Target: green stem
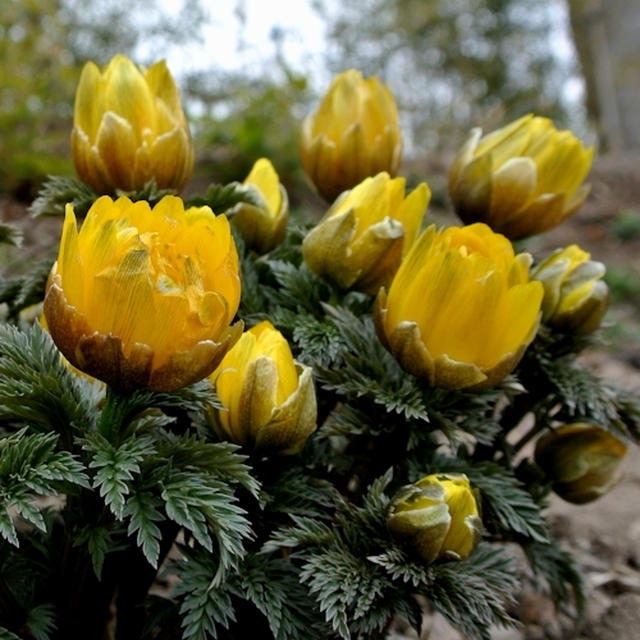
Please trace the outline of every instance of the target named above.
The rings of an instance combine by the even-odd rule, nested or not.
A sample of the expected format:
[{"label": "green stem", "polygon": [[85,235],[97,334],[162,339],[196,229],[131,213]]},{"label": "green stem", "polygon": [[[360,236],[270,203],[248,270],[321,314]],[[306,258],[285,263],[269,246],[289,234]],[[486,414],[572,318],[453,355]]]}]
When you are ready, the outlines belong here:
[{"label": "green stem", "polygon": [[126,410],[125,397],[119,392],[112,387],[108,386],[98,426],[98,432],[102,435],[111,443],[116,440],[127,414]]}]

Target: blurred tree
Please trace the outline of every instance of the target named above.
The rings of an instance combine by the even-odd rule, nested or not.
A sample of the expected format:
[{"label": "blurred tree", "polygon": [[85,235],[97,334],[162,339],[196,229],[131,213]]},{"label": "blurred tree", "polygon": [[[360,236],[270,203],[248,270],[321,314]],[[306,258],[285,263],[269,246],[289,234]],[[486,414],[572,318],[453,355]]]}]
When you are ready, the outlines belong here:
[{"label": "blurred tree", "polygon": [[67,27],[55,16],[60,9],[60,0],[27,0],[20,2],[9,0],[0,4],[0,75],[3,79],[0,89],[0,158],[0,191],[10,191],[25,198],[30,197],[34,178],[38,180],[47,173],[64,173],[70,170],[68,155],[68,137],[76,72],[75,59],[66,44]]},{"label": "blurred tree", "polygon": [[640,149],[640,119],[637,114],[640,98],[640,0],[568,0],[573,34],[585,79],[587,91],[586,102],[589,116],[599,135],[602,146],[608,150]]},{"label": "blurred tree", "polygon": [[348,66],[360,68],[366,75],[378,75],[386,81],[396,96],[408,129],[410,140],[421,152],[434,148],[455,146],[471,126],[480,125],[489,128],[530,111],[549,116],[561,125],[567,119],[559,90],[570,71],[554,53],[552,40],[558,24],[558,0],[537,0],[534,11],[529,0],[343,0],[338,6],[326,0],[316,0],[317,9],[331,22],[329,60],[333,72]]},{"label": "blurred tree", "polygon": [[196,140],[196,168],[194,176],[195,188],[201,187],[197,181],[226,183],[233,180],[243,181],[257,158],[268,157],[272,162],[289,193],[292,206],[297,204],[299,194],[310,191],[303,187],[304,178],[298,155],[299,126],[310,102],[311,94],[306,77],[292,71],[280,58],[270,65],[270,73],[259,76],[215,70],[188,75],[184,90],[185,97],[199,115],[192,119],[192,131]]},{"label": "blurred tree", "polygon": [[48,173],[68,174],[72,171],[68,142],[73,112],[74,91],[81,66],[89,58],[103,65],[118,51],[136,57],[136,62],[147,63],[160,58],[169,41],[173,44],[198,37],[204,14],[199,0],[185,0],[173,10],[181,9],[178,18],[163,11],[154,0],[112,0],[108,3],[86,0],[1,0],[0,5],[0,76],[3,80],[0,86],[0,155],[0,192],[10,192],[22,199],[29,200],[43,177]]}]

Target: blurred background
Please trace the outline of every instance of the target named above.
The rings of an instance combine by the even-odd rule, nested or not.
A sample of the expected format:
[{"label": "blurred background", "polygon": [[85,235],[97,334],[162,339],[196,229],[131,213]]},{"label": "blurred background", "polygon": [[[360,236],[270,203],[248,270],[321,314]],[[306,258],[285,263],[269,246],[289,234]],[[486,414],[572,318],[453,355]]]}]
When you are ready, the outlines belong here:
[{"label": "blurred background", "polygon": [[[326,206],[306,182],[298,158],[298,132],[303,117],[314,109],[335,73],[353,67],[388,83],[398,103],[405,140],[404,164],[400,170],[411,186],[426,179],[434,192],[427,220],[454,223],[446,189],[448,168],[455,152],[473,125],[490,131],[528,112],[551,117],[559,128],[568,128],[597,149],[588,201],[573,218],[552,231],[527,241],[526,249],[537,255],[576,242],[605,264],[613,301],[602,334],[603,346],[584,355],[598,374],[640,393],[640,0],[307,0],[0,0],[0,219],[21,226],[25,236],[22,249],[0,246],[0,263],[5,273],[26,269],[30,257],[54,257],[60,232],[60,220],[32,220],[25,209],[48,174],[73,175],[69,145],[75,89],[83,63],[90,59],[104,66],[118,51],[145,65],[165,57],[180,87],[196,148],[196,169],[186,194],[203,191],[209,183],[243,180],[257,157],[269,156],[289,193],[292,209],[319,216]],[[552,522],[558,535],[577,552],[589,580],[592,609],[582,640],[636,640],[640,616],[640,516],[637,512],[640,457],[629,456],[626,479],[608,500],[574,510],[565,504],[552,506]],[[525,626],[506,640],[566,639],[568,635],[542,594],[529,594],[515,613]],[[441,629],[431,637],[460,640]]]},{"label": "blurred background", "polygon": [[299,123],[327,87],[333,74],[351,66],[387,81],[398,102],[406,140],[405,173],[425,174],[425,164],[440,156],[446,161],[473,125],[489,130],[530,111],[553,118],[557,126],[568,127],[603,153],[636,150],[640,147],[640,118],[636,116],[640,95],[640,0],[444,0],[300,0],[296,3],[253,0],[4,0],[0,4],[0,191],[29,201],[46,173],[71,173],[68,142],[76,83],[83,63],[90,58],[103,66],[118,51],[145,65],[165,57],[180,86],[198,150],[199,175],[225,181],[243,176],[256,158],[264,154],[275,159],[278,169],[294,192],[300,185],[297,139]]}]

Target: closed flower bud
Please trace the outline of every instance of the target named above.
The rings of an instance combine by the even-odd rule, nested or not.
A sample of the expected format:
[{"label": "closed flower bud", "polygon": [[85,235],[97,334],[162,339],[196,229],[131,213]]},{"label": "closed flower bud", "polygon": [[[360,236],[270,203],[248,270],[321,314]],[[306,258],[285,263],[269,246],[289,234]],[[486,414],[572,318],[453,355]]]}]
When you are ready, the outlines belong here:
[{"label": "closed flower bud", "polygon": [[226,355],[210,378],[224,409],[210,409],[211,424],[218,435],[238,444],[266,452],[295,453],[299,451],[308,437],[316,428],[317,407],[311,369],[294,361],[287,340],[267,321],[263,321],[242,335],[236,344]]},{"label": "closed flower bud", "polygon": [[301,134],[300,149],[302,165],[319,192],[328,202],[332,201],[343,191],[349,189],[368,177],[383,171],[395,176],[400,165],[402,149],[402,138],[399,126],[397,108],[393,97],[388,88],[375,77],[364,79],[360,72],[352,69],[344,72],[335,77],[317,112],[304,121]]},{"label": "closed flower bud", "polygon": [[93,62],[88,62],[83,68],[76,94],[71,145],[73,160],[78,176],[98,193],[112,193],[117,189],[128,191],[140,190],[152,178],[159,188],[182,189],[192,173],[194,157],[189,130],[181,105],[178,89],[164,61],[157,62],[145,71],[123,55],[116,55],[102,72]]},{"label": "closed flower bud", "polygon": [[278,176],[269,160],[261,157],[255,164],[243,184],[246,189],[250,191],[257,204],[239,203],[232,209],[232,223],[240,232],[247,246],[261,253],[266,253],[280,244],[283,240],[286,232],[289,210],[288,196],[284,187],[280,184]]},{"label": "closed flower bud", "polygon": [[602,263],[590,260],[590,254],[576,245],[571,245],[563,249],[558,249],[536,267],[531,276],[542,282],[544,289],[544,296],[542,304],[543,321],[554,327],[580,335],[589,333],[598,328],[608,306],[609,290],[605,282],[601,280],[605,273],[605,267]]},{"label": "closed flower bud", "polygon": [[351,288],[368,293],[376,293],[382,285],[388,285],[399,266],[403,255],[407,252],[417,237],[425,210],[429,202],[430,192],[426,183],[422,183],[405,197],[405,178],[393,178],[384,172],[372,178],[368,178],[352,189],[342,194],[330,208],[315,228],[305,237],[302,247],[304,259],[310,269],[342,289]]},{"label": "closed flower bud", "polygon": [[622,475],[619,466],[627,451],[626,445],[610,433],[595,425],[587,423],[574,423],[561,426],[538,440],[535,449],[535,461],[544,471],[552,483],[553,490],[562,498],[569,502],[579,504],[590,502],[605,494],[618,482]]},{"label": "closed flower bud", "polygon": [[482,129],[473,129],[468,140],[457,154],[449,175],[449,188],[456,212],[465,223],[482,222],[513,240],[541,233],[559,224],[576,212],[587,196],[590,186],[582,184],[591,166],[593,148],[586,149],[570,131],[557,131],[549,119],[528,115],[482,138]]},{"label": "closed flower bud", "polygon": [[377,298],[374,316],[378,336],[405,370],[428,381],[431,385],[451,389],[483,389],[496,383],[513,370],[537,332],[543,288],[540,282],[529,281],[530,256],[526,254],[515,255],[511,244],[504,236],[492,232],[488,226],[479,223],[464,227],[452,227],[439,231],[432,225],[423,232],[404,259],[387,293],[382,288]]},{"label": "closed flower bud", "polygon": [[443,559],[463,559],[470,555],[480,538],[482,527],[475,491],[471,487],[466,476],[451,474],[433,474],[424,477],[413,484],[402,487],[392,500],[387,517],[387,526],[393,534],[409,543],[421,558],[428,562]]},{"label": "closed flower bud", "polygon": [[209,207],[192,207],[185,210],[181,198],[166,195],[152,210],[146,201],[132,202],[123,196],[115,201],[104,195],[93,203],[79,232],[72,206],[67,205],[58,258],[50,274],[45,297],[44,310],[50,333],[61,352],[77,368],[119,389],[146,388],[162,391],[171,391],[208,376],[242,332],[242,322],[229,326],[239,305],[240,283],[237,252],[225,216],[215,216]]}]

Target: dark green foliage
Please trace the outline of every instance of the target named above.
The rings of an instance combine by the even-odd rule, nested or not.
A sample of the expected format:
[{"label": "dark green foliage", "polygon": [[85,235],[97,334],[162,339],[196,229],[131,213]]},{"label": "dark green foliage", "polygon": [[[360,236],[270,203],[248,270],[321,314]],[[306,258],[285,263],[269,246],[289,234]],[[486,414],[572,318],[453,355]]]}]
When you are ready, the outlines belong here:
[{"label": "dark green foliage", "polygon": [[[306,269],[299,247],[306,229],[292,225],[283,244],[263,257],[247,250],[236,233],[244,286],[239,316],[248,327],[267,317],[287,336],[296,359],[313,368],[318,404],[318,428],[296,456],[265,455],[218,439],[208,420],[211,407],[223,408],[208,380],[171,393],[115,391],[75,373],[64,363],[48,334],[36,326],[26,330],[0,325],[0,621],[8,637],[77,637],[70,606],[83,613],[81,625],[104,627],[112,610],[116,610],[116,634],[201,640],[262,637],[280,640],[385,638],[392,620],[402,619],[419,631],[423,616],[421,604],[441,613],[472,640],[489,640],[491,627],[513,624],[507,612],[522,578],[509,544],[524,548],[536,581],[559,602],[574,600],[580,609],[585,598],[579,570],[569,554],[553,543],[542,515],[550,483],[532,461],[521,456],[524,444],[558,421],[592,420],[627,438],[638,438],[640,410],[637,398],[606,385],[574,359],[590,340],[542,331],[515,372],[493,388],[482,392],[437,390],[404,371],[378,339],[372,315],[373,296],[337,290]],[[463,473],[479,494],[485,538],[466,560],[425,563],[408,544],[393,536],[386,523],[392,497],[398,488],[431,473]],[[49,266],[0,285],[0,297],[8,304],[11,318],[41,293]],[[215,187],[191,202],[222,212],[243,201],[247,193],[235,184]],[[152,183],[133,197],[160,198]],[[61,499],[46,509],[38,499],[56,495]],[[519,435],[525,416],[532,430]],[[164,587],[161,595],[150,595],[153,585]]]},{"label": "dark green foliage", "polygon": [[239,592],[238,578],[226,581],[220,586],[215,554],[183,549],[183,558],[176,569],[181,580],[174,593],[180,600],[180,612],[182,616],[183,640],[207,640],[207,638],[217,638],[219,629],[227,629],[236,619],[231,597]]},{"label": "dark green foliage", "polygon": [[471,556],[457,565],[447,564],[434,565],[430,572],[432,582],[427,590],[427,594],[434,607],[442,613],[457,627],[472,638],[491,639],[490,627],[496,624],[510,626],[514,621],[504,612],[505,600],[513,599],[513,595],[519,583],[518,571],[514,559],[508,557],[502,549],[496,550],[482,543]]},{"label": "dark green foliage", "polygon": [[9,507],[13,507],[22,519],[40,530],[45,531],[45,523],[41,511],[33,501],[34,495],[56,495],[69,490],[69,484],[88,488],[88,478],[84,471],[84,466],[67,451],[55,451],[58,437],[55,433],[43,434],[29,434],[26,427],[4,438],[0,448],[0,536],[15,546],[19,545],[16,529],[9,513]]},{"label": "dark green foliage", "polygon": [[74,435],[89,428],[96,420],[95,410],[99,391],[84,378],[77,377],[63,363],[59,352],[46,332],[36,325],[27,332],[22,332],[9,325],[2,325],[0,329],[0,418],[8,429],[17,424],[29,424],[30,429],[46,431],[52,430],[60,434],[63,447],[70,448]]},{"label": "dark green foliage", "polygon": [[33,608],[29,612],[26,622],[27,627],[35,640],[49,640],[51,634],[56,628],[54,607],[51,605],[44,604]]},{"label": "dark green foliage", "polygon": [[553,598],[562,602],[567,602],[572,594],[579,612],[583,614],[587,596],[584,580],[579,566],[570,553],[554,544],[535,542],[522,545],[533,570],[541,586],[547,586]]},{"label": "dark green foliage", "polygon": [[70,203],[73,207],[75,215],[79,218],[84,217],[91,206],[98,196],[89,186],[77,178],[57,176],[49,176],[43,184],[38,195],[29,208],[29,212],[35,217],[46,216],[64,216],[66,204]]},{"label": "dark green foliage", "polygon": [[0,244],[7,244],[15,246],[20,246],[22,239],[21,232],[16,228],[11,225],[0,223]]},{"label": "dark green foliage", "polygon": [[140,474],[140,462],[147,456],[155,454],[152,438],[143,436],[137,437],[133,436],[126,440],[116,447],[110,444],[107,439],[98,433],[94,433],[84,439],[83,449],[89,453],[90,460],[88,465],[90,469],[95,469],[92,486],[99,491],[100,496],[103,497],[106,505],[118,520],[123,520],[125,499],[131,490],[131,485],[135,475]]},{"label": "dark green foliage", "polygon": [[544,425],[544,415],[554,407],[553,418],[556,424],[581,421],[590,422],[611,431],[619,437],[632,439],[639,443],[638,419],[640,415],[640,401],[631,394],[601,379],[586,366],[575,360],[574,355],[590,343],[589,338],[577,338],[551,333],[547,330],[541,330],[538,337],[526,355],[520,368],[526,383],[533,384],[540,389],[538,411],[541,417],[540,423]]},{"label": "dark green foliage", "polygon": [[244,203],[258,205],[252,191],[247,189],[241,183],[231,183],[227,185],[215,184],[211,184],[206,191],[204,196],[194,196],[185,203],[186,206],[208,206],[217,214],[221,214],[227,212],[237,204]]},{"label": "dark green foliage", "polygon": [[52,260],[42,260],[35,264],[29,272],[24,275],[18,276],[11,278],[0,278],[0,302],[7,304],[8,310],[8,316],[12,319],[16,319],[20,311],[38,303],[42,301],[44,297],[46,281],[51,270]]},{"label": "dark green foliage", "polygon": [[239,571],[241,578],[241,587],[246,597],[267,620],[270,632],[276,640],[294,640],[317,637],[323,633],[323,626],[305,588],[300,582],[298,572],[294,566],[282,558],[254,555],[247,557]]}]

